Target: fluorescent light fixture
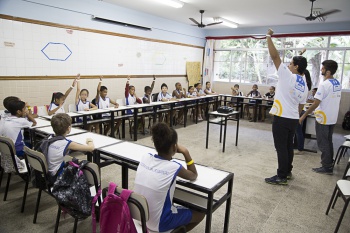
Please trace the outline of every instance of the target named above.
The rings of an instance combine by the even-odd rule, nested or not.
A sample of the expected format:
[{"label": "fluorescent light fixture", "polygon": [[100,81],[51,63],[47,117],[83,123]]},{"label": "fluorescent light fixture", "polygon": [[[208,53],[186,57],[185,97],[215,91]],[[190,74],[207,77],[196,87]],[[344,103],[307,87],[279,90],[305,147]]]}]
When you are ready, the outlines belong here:
[{"label": "fluorescent light fixture", "polygon": [[229,27],[233,28],[237,28],[239,24],[233,22],[226,19],[220,17],[216,17],[215,19],[214,17],[214,22],[223,22],[222,24]]},{"label": "fluorescent light fixture", "polygon": [[182,8],[184,4],[184,2],[177,0],[154,0],[156,1],[162,4],[163,4],[176,8]]}]

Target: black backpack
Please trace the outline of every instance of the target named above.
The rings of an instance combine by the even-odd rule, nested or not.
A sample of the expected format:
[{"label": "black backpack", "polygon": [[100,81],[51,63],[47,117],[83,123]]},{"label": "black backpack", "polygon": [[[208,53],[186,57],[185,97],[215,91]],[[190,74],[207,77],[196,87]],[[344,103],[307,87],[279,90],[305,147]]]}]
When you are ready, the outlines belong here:
[{"label": "black backpack", "polygon": [[350,130],[350,111],[349,111],[345,114],[344,119],[342,124],[342,128],[345,130]]},{"label": "black backpack", "polygon": [[92,199],[89,185],[87,179],[84,174],[82,170],[89,162],[84,160],[79,163],[76,159],[72,161],[67,162],[63,171],[62,175],[58,177],[53,186],[52,193],[58,203],[63,211],[69,213],[72,217],[80,219],[84,219],[91,216],[92,206]]}]

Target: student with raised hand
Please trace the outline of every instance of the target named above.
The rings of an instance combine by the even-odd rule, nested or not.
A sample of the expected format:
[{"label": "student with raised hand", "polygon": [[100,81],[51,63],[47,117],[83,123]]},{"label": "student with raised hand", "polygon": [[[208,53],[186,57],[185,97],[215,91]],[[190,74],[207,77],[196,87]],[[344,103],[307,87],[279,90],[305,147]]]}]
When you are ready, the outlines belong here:
[{"label": "student with raised hand", "polygon": [[[77,88],[75,102],[77,112],[78,111],[86,111],[95,110],[99,108],[86,99],[89,97],[89,91],[86,89],[82,89],[81,91],[80,84],[80,74],[78,74],[76,79],[77,81]],[[96,133],[99,133],[99,124],[97,123],[93,123],[95,124],[88,124],[88,131],[92,131],[92,128],[95,127]],[[84,120],[80,117],[78,120],[81,122]],[[89,121],[92,119],[90,118],[86,119]]]},{"label": "student with raised hand", "polygon": [[153,76],[153,80],[151,86],[145,86],[144,91],[145,93],[143,99],[142,98],[143,103],[148,103],[148,104],[152,102],[152,94],[155,83],[156,78],[154,74]]},{"label": "student with raised hand", "polygon": [[279,76],[273,105],[270,111],[270,114],[274,115],[272,130],[276,152],[277,150],[278,164],[277,175],[265,179],[266,183],[277,185],[288,185],[287,179],[291,178],[293,165],[292,166],[294,156],[293,149],[293,139],[296,127],[298,123],[299,115],[306,101],[308,91],[304,72],[307,66],[307,61],[305,57],[299,56],[293,57],[289,65],[287,66],[283,64],[276,49],[271,37],[274,32],[270,29],[269,29],[266,36],[269,52],[277,71],[278,76]]},{"label": "student with raised hand", "polygon": [[333,158],[334,152],[332,139],[334,127],[337,121],[341,96],[341,85],[337,79],[335,79],[333,75],[336,73],[338,66],[337,62],[330,60],[326,60],[322,62],[321,74],[324,76],[324,81],[320,84],[314,98],[314,102],[300,118],[299,121],[300,123],[311,113],[315,110],[316,124],[316,135],[318,147],[321,152],[321,167],[311,169],[315,172],[323,174],[333,174]]},{"label": "student with raised hand", "polygon": [[57,138],[57,140],[49,144],[46,157],[47,158],[48,170],[50,181],[50,183],[54,183],[58,176],[62,174],[65,162],[64,161],[64,157],[69,154],[69,150],[79,151],[90,152],[94,150],[94,146],[93,139],[89,138],[86,139],[86,145],[82,145],[65,138],[69,134],[71,130],[71,125],[72,121],[70,115],[63,113],[58,113],[53,116],[51,120],[51,125],[55,134],[49,137],[49,139],[60,136],[62,138]]},{"label": "student with raised hand", "polygon": [[64,106],[63,106],[66,99],[72,90],[75,86],[77,81],[76,77],[73,82],[71,87],[69,87],[65,93],[66,94],[64,94],[60,92],[53,93],[50,105],[48,112],[49,117],[50,116],[57,113],[65,113],[65,111]]},{"label": "student with raised hand", "polygon": [[11,115],[6,117],[1,120],[0,135],[11,138],[14,143],[17,157],[21,158],[25,155],[23,149],[25,145],[31,148],[29,144],[24,142],[23,129],[36,125],[36,121],[31,117],[27,118],[28,109],[27,108],[25,102],[18,100],[13,100],[7,103],[7,108]]},{"label": "student with raised hand", "polygon": [[[192,181],[196,179],[198,175],[195,164],[188,150],[184,147],[178,144],[178,136],[175,130],[164,123],[157,123],[152,128],[152,140],[158,154],[145,154],[142,158],[137,169],[134,186],[134,191],[144,196],[147,200],[149,208],[149,219],[147,222],[147,226],[151,231],[162,232],[170,230],[182,225],[186,225],[186,230],[190,231],[202,221],[205,215],[202,213],[179,206],[173,206],[173,199],[177,176]],[[186,168],[180,164],[172,160],[176,153],[182,154],[186,162]]]}]

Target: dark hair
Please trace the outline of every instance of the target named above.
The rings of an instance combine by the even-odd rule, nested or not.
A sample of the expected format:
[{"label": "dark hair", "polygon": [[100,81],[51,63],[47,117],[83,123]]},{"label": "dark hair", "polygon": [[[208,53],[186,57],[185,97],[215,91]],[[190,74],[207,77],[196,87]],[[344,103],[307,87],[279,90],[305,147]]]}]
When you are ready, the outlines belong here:
[{"label": "dark hair", "polygon": [[160,154],[168,154],[170,149],[172,145],[176,144],[178,138],[177,133],[174,129],[169,127],[166,123],[161,122],[154,125],[151,130],[152,134],[152,139],[154,143],[154,145],[159,155]]},{"label": "dark hair", "polygon": [[100,92],[105,91],[103,90],[108,90],[106,86],[101,86],[100,88]]},{"label": "dark hair", "polygon": [[22,111],[25,106],[25,102],[19,100],[15,100],[8,103],[8,110],[12,115],[16,115],[18,110],[21,111]]},{"label": "dark hair", "polygon": [[129,90],[133,87],[135,87],[133,85],[129,85]]},{"label": "dark hair", "polygon": [[167,84],[163,83],[161,86],[161,89],[164,87],[168,88]]},{"label": "dark hair", "polygon": [[271,86],[271,89],[272,87],[275,92],[275,86]]},{"label": "dark hair", "polygon": [[326,60],[322,62],[322,64],[326,70],[326,71],[330,71],[332,76],[333,75],[336,73],[338,67],[338,63],[333,60]]},{"label": "dark hair", "polygon": [[305,72],[307,65],[307,61],[305,57],[301,56],[294,56],[293,58],[293,62],[294,66],[297,66],[298,64],[298,68],[297,70],[299,74],[303,74]]},{"label": "dark hair", "polygon": [[182,84],[180,82],[176,82],[175,84],[175,88],[178,84]]},{"label": "dark hair", "polygon": [[13,96],[10,96],[6,97],[3,101],[3,106],[8,110],[9,103],[13,101],[19,101],[21,100],[17,97]]},{"label": "dark hair", "polygon": [[52,94],[51,104],[52,103],[56,102],[54,101],[60,99],[61,98],[65,95],[64,94],[60,92],[56,92]]},{"label": "dark hair", "polygon": [[238,87],[239,89],[239,84],[235,84],[234,87]]},{"label": "dark hair", "polygon": [[312,86],[312,82],[310,74],[308,70],[306,69],[305,68],[304,74],[305,76],[308,89],[310,91]]},{"label": "dark hair", "polygon": [[188,92],[192,87],[193,89],[193,86],[189,86],[188,88]]},{"label": "dark hair", "polygon": [[318,88],[313,88],[312,90],[317,92]]},{"label": "dark hair", "polygon": [[207,80],[206,85],[211,82],[209,80],[208,82]]},{"label": "dark hair", "polygon": [[257,84],[253,84],[253,87],[256,86],[258,90],[258,85]]},{"label": "dark hair", "polygon": [[82,89],[80,92],[80,94],[84,91],[88,92],[87,93],[87,95],[89,95],[89,91],[86,89]]},{"label": "dark hair", "polygon": [[51,120],[51,125],[56,136],[61,136],[65,134],[72,122],[72,120],[70,116],[68,114],[64,113],[58,113],[54,115]]},{"label": "dark hair", "polygon": [[152,90],[150,86],[145,86],[144,91],[144,92],[148,92],[146,91]]},{"label": "dark hair", "polygon": [[195,86],[193,87],[198,88],[196,87],[202,83],[197,83],[193,85]]}]

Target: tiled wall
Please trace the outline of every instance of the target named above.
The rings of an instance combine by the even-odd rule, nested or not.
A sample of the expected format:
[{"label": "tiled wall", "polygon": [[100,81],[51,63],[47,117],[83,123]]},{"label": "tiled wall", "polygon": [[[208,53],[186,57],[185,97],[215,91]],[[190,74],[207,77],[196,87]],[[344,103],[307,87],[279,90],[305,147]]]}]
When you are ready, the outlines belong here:
[{"label": "tiled wall", "polygon": [[[3,109],[3,99],[8,96],[17,96],[32,106],[49,105],[53,93],[58,91],[64,93],[72,84],[73,76],[71,80],[66,79],[62,80],[35,80],[29,81],[25,80],[17,81],[0,81],[0,109]],[[124,98],[124,94],[126,78],[115,78],[113,79],[104,79],[102,84],[108,88],[108,96],[114,100]],[[153,93],[159,92],[162,83],[166,83],[169,88],[169,92],[172,92],[175,88],[175,82],[181,82],[184,87],[187,87],[187,82],[185,78],[175,77],[177,78],[158,78],[157,77]],[[144,87],[151,85],[153,78],[131,78],[130,83],[136,87],[136,93],[138,97],[143,97],[144,93]],[[99,80],[97,79],[83,79],[79,82],[81,83],[81,88],[85,88],[89,90],[90,94],[88,99],[91,100],[96,97],[96,90]],[[68,112],[68,104],[74,104],[74,100],[76,92],[76,87],[70,94],[65,103],[65,108]]]}]

